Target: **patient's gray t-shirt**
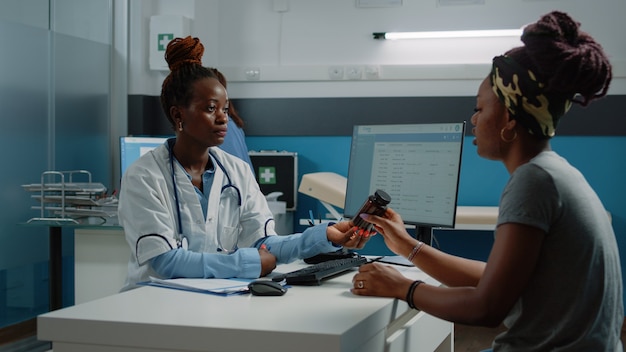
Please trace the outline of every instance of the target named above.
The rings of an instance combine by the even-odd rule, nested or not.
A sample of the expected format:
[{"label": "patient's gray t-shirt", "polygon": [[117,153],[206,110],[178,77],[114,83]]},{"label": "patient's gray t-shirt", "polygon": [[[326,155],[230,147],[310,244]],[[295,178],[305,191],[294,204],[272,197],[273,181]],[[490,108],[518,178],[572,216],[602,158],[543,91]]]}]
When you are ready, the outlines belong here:
[{"label": "patient's gray t-shirt", "polygon": [[508,329],[494,340],[494,351],[622,351],[620,339],[621,326],[624,318],[621,267],[615,236],[608,216],[600,200],[581,173],[555,152],[548,151],[541,153],[526,164],[519,167],[512,175],[502,195],[499,208],[498,226],[505,223],[518,223],[540,228],[547,233],[535,270],[527,286],[504,322]]}]

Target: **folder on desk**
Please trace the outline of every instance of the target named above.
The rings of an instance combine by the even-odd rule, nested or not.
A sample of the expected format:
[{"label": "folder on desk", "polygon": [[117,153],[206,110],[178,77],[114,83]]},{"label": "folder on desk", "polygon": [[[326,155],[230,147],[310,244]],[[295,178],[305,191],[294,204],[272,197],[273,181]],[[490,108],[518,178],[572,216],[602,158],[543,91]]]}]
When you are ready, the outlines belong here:
[{"label": "folder on desk", "polygon": [[187,278],[165,279],[159,279],[154,277],[150,277],[150,281],[139,283],[145,285],[174,289],[207,294],[223,295],[223,296],[249,293],[248,285],[251,280],[235,279],[205,279]]}]

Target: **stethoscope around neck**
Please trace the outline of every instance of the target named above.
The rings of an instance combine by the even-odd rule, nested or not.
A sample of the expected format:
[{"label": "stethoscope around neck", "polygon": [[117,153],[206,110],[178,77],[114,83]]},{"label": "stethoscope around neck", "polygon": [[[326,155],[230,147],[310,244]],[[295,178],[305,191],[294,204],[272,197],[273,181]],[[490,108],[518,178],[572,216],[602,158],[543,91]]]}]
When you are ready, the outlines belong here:
[{"label": "stethoscope around neck", "polygon": [[[187,249],[188,245],[187,239],[183,234],[182,218],[175,173],[173,149],[176,139],[172,138],[167,141],[168,145],[172,180],[177,216],[177,233],[176,240],[178,249],[179,248]],[[237,204],[240,208],[242,201],[240,190],[233,184],[231,179],[224,166],[209,149],[209,155],[223,172],[227,180],[227,184],[222,186],[220,194],[223,194],[225,191],[234,190],[237,198]],[[227,254],[233,253],[238,250],[237,241],[234,244],[229,250],[222,245],[221,237],[222,229],[218,229],[217,234],[218,247],[217,249],[219,252],[223,252]],[[238,233],[233,235],[238,236]]]}]

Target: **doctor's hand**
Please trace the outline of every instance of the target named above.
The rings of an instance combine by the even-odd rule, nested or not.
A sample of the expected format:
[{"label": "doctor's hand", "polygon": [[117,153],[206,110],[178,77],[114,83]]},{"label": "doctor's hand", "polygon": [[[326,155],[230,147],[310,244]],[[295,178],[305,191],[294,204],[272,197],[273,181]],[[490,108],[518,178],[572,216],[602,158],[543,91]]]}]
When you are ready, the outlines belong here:
[{"label": "doctor's hand", "polygon": [[345,248],[354,249],[359,249],[363,248],[373,234],[364,235],[364,234],[359,235],[352,223],[348,221],[342,221],[327,227],[327,238],[336,245],[340,245]]},{"label": "doctor's hand", "polygon": [[259,248],[259,252],[261,263],[261,278],[271,273],[276,267],[276,257],[272,254],[263,246]]}]

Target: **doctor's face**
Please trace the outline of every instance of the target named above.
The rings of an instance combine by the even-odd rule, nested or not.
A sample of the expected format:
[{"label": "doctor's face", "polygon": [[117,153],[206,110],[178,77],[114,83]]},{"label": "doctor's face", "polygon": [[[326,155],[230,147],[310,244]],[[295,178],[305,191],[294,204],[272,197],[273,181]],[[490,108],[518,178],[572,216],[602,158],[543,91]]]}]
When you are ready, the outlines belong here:
[{"label": "doctor's face", "polygon": [[185,107],[180,107],[180,116],[183,126],[183,130],[178,132],[178,137],[191,139],[200,144],[207,147],[216,146],[222,144],[227,133],[228,111],[229,103],[226,90],[216,78],[203,78],[193,83],[192,90],[193,94],[189,104]]}]

